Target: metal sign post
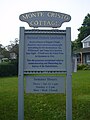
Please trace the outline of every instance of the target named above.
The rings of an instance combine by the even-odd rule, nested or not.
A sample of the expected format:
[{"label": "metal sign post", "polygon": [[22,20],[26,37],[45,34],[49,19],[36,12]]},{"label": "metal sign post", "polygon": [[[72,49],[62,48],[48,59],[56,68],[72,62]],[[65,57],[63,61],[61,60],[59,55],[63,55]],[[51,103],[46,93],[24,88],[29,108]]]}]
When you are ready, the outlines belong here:
[{"label": "metal sign post", "polygon": [[71,67],[72,63],[71,65],[71,29],[70,28],[66,28],[66,50],[67,48],[66,53],[66,66],[67,70],[66,81],[66,120],[72,120],[72,80]]},{"label": "metal sign post", "polygon": [[22,28],[24,27],[20,28],[20,36],[19,49],[19,68],[18,81],[18,120],[24,120],[24,76],[23,72],[24,68],[24,28]]}]

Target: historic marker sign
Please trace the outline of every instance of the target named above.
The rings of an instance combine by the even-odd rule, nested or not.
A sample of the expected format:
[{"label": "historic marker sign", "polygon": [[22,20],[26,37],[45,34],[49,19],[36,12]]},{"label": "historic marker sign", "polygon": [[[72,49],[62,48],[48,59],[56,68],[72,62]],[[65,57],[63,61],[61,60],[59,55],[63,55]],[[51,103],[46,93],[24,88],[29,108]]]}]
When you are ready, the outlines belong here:
[{"label": "historic marker sign", "polygon": [[21,14],[19,18],[20,18],[20,20],[28,23],[30,27],[55,27],[53,28],[60,27],[61,26],[63,22],[69,22],[71,19],[70,15],[69,15],[62,13],[58,12],[46,11],[38,11],[36,12],[31,12],[23,14]]},{"label": "historic marker sign", "polygon": [[[19,74],[18,79],[19,77],[18,87],[19,85],[18,92],[18,120],[24,120],[24,74],[26,77],[26,92],[29,93],[66,93],[66,120],[72,120],[72,90],[71,83],[72,85],[71,78],[71,30],[70,28],[66,28],[66,30],[34,30],[27,30],[26,31],[24,27],[20,27],[20,34],[19,53]],[[32,27],[55,27],[53,28],[59,27],[63,24],[62,23],[70,21],[71,17],[69,15],[57,12],[47,11],[39,11],[35,12],[31,12],[20,15],[20,20],[26,22]],[[55,75],[58,74],[57,76]]]},{"label": "historic marker sign", "polygon": [[41,34],[39,30],[37,31],[38,30],[34,31],[35,32],[37,33],[33,33],[31,30],[28,35],[27,33],[25,36],[25,51],[24,55],[25,55],[24,67],[24,71],[66,71],[66,57],[65,52],[66,54],[65,44],[66,38],[65,33],[61,33],[61,32],[56,30],[56,31],[51,30],[43,31]]}]

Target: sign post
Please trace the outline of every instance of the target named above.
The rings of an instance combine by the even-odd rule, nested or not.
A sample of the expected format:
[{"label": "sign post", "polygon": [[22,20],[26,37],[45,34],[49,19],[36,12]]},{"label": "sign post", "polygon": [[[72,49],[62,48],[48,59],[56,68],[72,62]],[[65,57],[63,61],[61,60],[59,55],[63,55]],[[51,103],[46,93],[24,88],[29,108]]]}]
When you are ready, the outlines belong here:
[{"label": "sign post", "polygon": [[72,73],[71,64],[72,66],[71,61],[71,30],[72,29],[68,28],[66,30],[66,45],[67,43],[66,50],[67,48],[66,55],[67,56],[66,59],[67,57],[66,64],[67,71],[66,80],[66,120],[72,120],[72,76],[71,71]]},{"label": "sign post", "polygon": [[20,39],[19,43],[20,41],[19,46],[19,67],[18,80],[18,120],[24,120],[24,76],[23,72],[24,68],[24,28],[22,28],[24,27],[20,28]]},{"label": "sign post", "polygon": [[[25,74],[26,84],[26,93],[66,93],[66,120],[72,120],[72,89],[71,60],[71,28],[66,28],[66,30],[34,30],[27,30],[26,31],[24,27],[20,27],[20,33],[19,52],[19,65],[18,84],[18,120],[24,120],[24,76]],[[62,13],[47,11],[40,11],[36,12],[33,12],[20,15],[20,20],[28,22],[29,25],[33,27],[60,27],[62,23],[66,21],[66,22],[70,20],[71,18],[70,16]],[[55,74],[61,75],[59,76],[55,76]],[[38,74],[34,77],[33,74]]]}]

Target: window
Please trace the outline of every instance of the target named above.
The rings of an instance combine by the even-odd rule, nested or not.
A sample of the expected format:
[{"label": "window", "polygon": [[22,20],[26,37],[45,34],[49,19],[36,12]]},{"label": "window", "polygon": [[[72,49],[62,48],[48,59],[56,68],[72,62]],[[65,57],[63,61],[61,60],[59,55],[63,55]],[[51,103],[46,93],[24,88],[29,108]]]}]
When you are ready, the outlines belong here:
[{"label": "window", "polygon": [[90,48],[90,42],[89,40],[88,45]]},{"label": "window", "polygon": [[82,43],[84,44],[84,48],[88,47],[87,46],[87,42]]},{"label": "window", "polygon": [[87,60],[89,60],[90,62],[90,55],[87,55]]},{"label": "window", "polygon": [[90,41],[86,42],[84,42],[83,45],[84,48],[89,47],[90,47]]},{"label": "window", "polygon": [[87,63],[90,64],[90,55],[87,55]]}]

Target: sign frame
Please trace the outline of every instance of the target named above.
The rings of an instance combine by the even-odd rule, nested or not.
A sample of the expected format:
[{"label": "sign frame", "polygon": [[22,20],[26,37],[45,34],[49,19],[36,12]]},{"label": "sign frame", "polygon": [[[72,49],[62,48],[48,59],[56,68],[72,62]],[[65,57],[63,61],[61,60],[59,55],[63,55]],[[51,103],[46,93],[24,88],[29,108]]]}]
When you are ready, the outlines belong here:
[{"label": "sign frame", "polygon": [[[66,72],[66,57],[65,59],[66,53],[66,43],[65,45],[66,41],[66,31],[64,30],[43,30],[41,33],[41,30],[28,30],[30,31],[25,31],[24,38],[25,38],[24,49],[24,53],[25,57],[24,62],[24,74],[31,73],[37,74],[38,72],[41,73],[51,73],[49,72],[55,73]],[[47,41],[51,43],[46,44],[48,43],[45,43],[43,44],[43,42]],[[30,42],[35,42],[37,41],[41,43],[34,43],[34,44]],[[53,35],[54,39],[53,42],[51,39]],[[42,57],[43,55],[44,53],[46,53],[45,55],[47,56],[43,57]],[[55,51],[55,50],[58,52],[53,53],[52,50]],[[36,52],[31,52],[31,50],[33,50]],[[48,48],[48,52],[46,52],[45,51],[45,50],[47,50]],[[43,54],[42,53],[43,52],[39,53],[41,52],[39,51],[44,51],[43,53]],[[44,37],[49,36],[46,38]],[[29,39],[26,38],[30,37],[29,38]],[[60,37],[61,39],[61,40],[59,39]],[[53,47],[50,46],[54,45],[53,46]],[[40,55],[39,56],[39,57],[36,56]],[[49,38],[50,40],[47,39]],[[50,42],[52,41],[53,43]],[[56,44],[54,43],[57,42]],[[35,45],[34,47],[32,46]],[[41,61],[39,62],[36,61]],[[46,64],[45,66],[43,65]],[[33,36],[33,40],[32,38]],[[42,46],[44,45],[44,47]],[[51,49],[51,53],[50,51]],[[41,62],[42,60],[42,64]],[[38,67],[35,67],[36,66]]]},{"label": "sign frame", "polygon": [[[25,47],[24,49],[25,39],[25,33],[29,32],[29,30],[25,30],[25,28],[24,27],[20,27],[20,35],[19,50],[19,67],[18,82],[18,120],[24,120],[24,75],[30,74],[30,72],[28,71],[24,71],[24,53]],[[64,32],[66,35],[66,71],[61,71],[57,73],[61,74],[64,73],[66,76],[66,120],[72,120],[72,76],[71,71],[72,73],[71,66],[71,29],[72,28],[68,27],[66,29],[66,33],[64,29],[62,32]],[[35,32],[34,30],[33,32]],[[54,72],[53,73],[54,75]]]}]

